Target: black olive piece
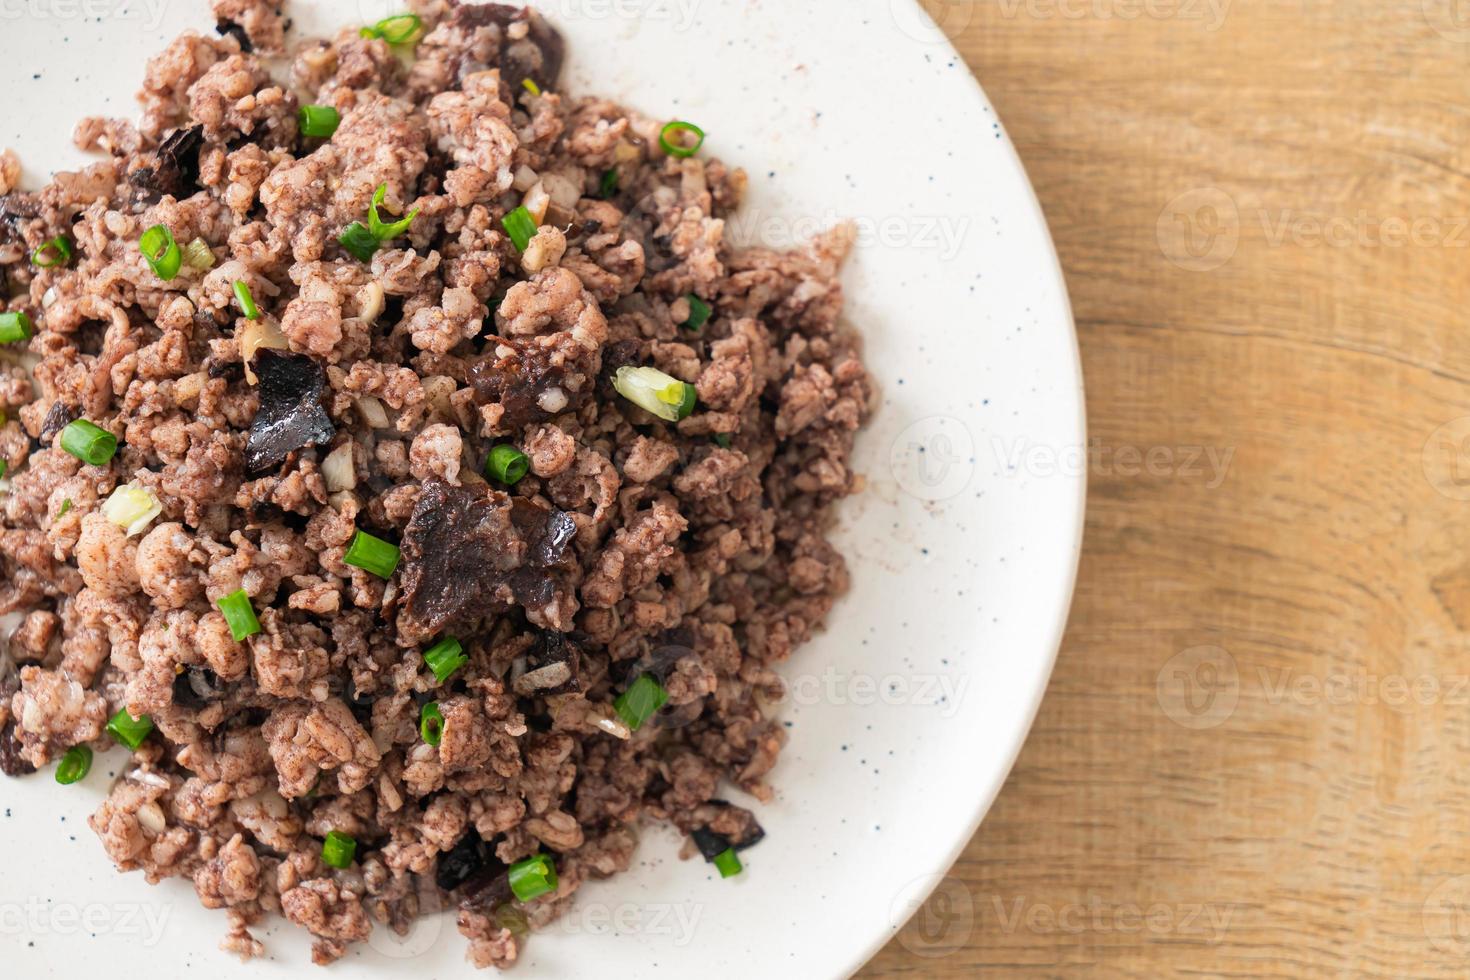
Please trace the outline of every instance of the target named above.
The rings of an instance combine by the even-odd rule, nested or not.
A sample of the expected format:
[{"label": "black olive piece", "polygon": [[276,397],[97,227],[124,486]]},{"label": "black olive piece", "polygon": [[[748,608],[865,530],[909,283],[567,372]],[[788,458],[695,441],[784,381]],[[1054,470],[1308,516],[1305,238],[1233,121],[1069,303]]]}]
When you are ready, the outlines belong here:
[{"label": "black olive piece", "polygon": [[508,868],[496,858],[490,843],[481,838],[478,832],[472,829],[448,851],[440,855],[435,874],[436,884],[445,891],[451,891],[466,883],[483,878],[486,885],[494,875],[504,873]]},{"label": "black olive piece", "polygon": [[690,836],[706,861],[713,861],[718,855],[731,848],[732,844],[729,838],[715,832],[706,827],[694,829]]},{"label": "black olive piece", "polygon": [[216,23],[216,32],[223,37],[228,36],[235,37],[243,53],[253,53],[253,44],[242,26],[230,20],[222,19]]},{"label": "black olive piece", "polygon": [[279,466],[292,452],[309,446],[326,444],[335,435],[335,427],[320,401],[326,385],[325,371],[319,363],[309,356],[263,348],[256,353],[254,361],[255,371],[259,378],[260,406],[250,428],[244,456],[247,471],[257,473]]},{"label": "black olive piece", "polygon": [[168,194],[181,199],[191,196],[198,186],[199,168],[199,152],[203,142],[203,125],[175,130],[166,137],[155,154],[153,164],[135,170],[128,178],[130,183],[152,201]]},{"label": "black olive piece", "polygon": [[[507,608],[509,597],[526,606],[549,601],[569,562],[568,550],[575,533],[575,523],[564,513],[487,488],[456,487],[436,479],[425,482],[402,538],[400,581],[405,626],[412,634],[427,637]],[[518,539],[526,544],[523,550],[506,546]]]},{"label": "black olive piece", "polygon": [[224,683],[213,670],[205,666],[190,666],[176,676],[172,688],[173,700],[176,705],[189,710],[197,710],[228,695],[230,687]]},{"label": "black olive piece", "polygon": [[11,722],[0,728],[0,772],[12,777],[21,776],[35,772],[35,767],[20,756],[21,743],[14,733],[15,724]]},{"label": "black olive piece", "polygon": [[56,434],[79,417],[79,411],[59,399],[52,404],[44,417],[41,428],[39,439],[43,445],[49,445]]}]

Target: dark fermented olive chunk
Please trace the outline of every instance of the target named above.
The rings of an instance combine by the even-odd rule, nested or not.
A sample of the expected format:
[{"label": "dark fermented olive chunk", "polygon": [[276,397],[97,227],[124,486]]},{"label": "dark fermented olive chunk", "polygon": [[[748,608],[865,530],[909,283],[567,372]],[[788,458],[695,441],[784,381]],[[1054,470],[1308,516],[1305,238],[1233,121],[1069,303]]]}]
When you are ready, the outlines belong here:
[{"label": "dark fermented olive chunk", "polygon": [[335,429],[320,400],[327,381],[323,368],[312,357],[265,348],[255,354],[254,368],[259,378],[260,407],[250,429],[245,452],[246,469],[254,473],[270,469],[283,463],[292,452],[308,446],[325,444],[332,439]]}]

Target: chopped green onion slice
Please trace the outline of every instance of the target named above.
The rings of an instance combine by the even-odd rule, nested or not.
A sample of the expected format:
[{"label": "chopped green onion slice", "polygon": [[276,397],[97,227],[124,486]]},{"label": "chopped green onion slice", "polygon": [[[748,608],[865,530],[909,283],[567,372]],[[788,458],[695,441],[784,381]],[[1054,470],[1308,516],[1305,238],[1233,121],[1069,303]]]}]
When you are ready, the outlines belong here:
[{"label": "chopped green onion slice", "polygon": [[201,237],[196,237],[183,247],[182,254],[182,263],[188,267],[199,270],[209,270],[215,265],[215,258],[207,243]]},{"label": "chopped green onion slice", "polygon": [[242,280],[238,280],[233,283],[233,291],[239,303],[242,313],[247,319],[256,320],[260,319],[260,312],[254,300],[248,284]]},{"label": "chopped green onion slice", "polygon": [[502,225],[511,238],[518,251],[524,251],[531,240],[535,236],[537,229],[537,224],[526,207],[520,206],[507,214],[502,220]]},{"label": "chopped green onion slice", "polygon": [[381,38],[391,45],[397,45],[409,43],[415,40],[422,28],[422,20],[418,15],[409,13],[392,16],[381,20],[369,27],[363,27],[360,31],[360,35],[365,38]]},{"label": "chopped green onion slice", "polygon": [[464,654],[462,645],[458,639],[452,636],[446,636],[426,651],[423,656],[426,664],[434,674],[438,683],[442,684],[469,660]]},{"label": "chopped green onion slice", "polygon": [[[659,142],[663,150],[671,156],[679,158],[686,158],[695,156],[705,140],[705,132],[695,124],[684,121],[671,121],[660,131]],[[697,138],[692,146],[686,146],[681,142],[673,142],[685,133],[692,134]]]},{"label": "chopped green onion slice", "polygon": [[400,558],[400,549],[392,544],[358,529],[350,542],[343,559],[346,564],[366,570],[384,579],[390,578],[396,569]]},{"label": "chopped green onion slice", "polygon": [[56,770],[55,775],[56,782],[63,785],[73,784],[84,778],[89,772],[93,759],[93,752],[87,745],[78,745],[70,747],[63,756]]},{"label": "chopped green onion slice", "polygon": [[63,516],[72,509],[73,504],[70,498],[64,498],[58,512],[58,517]]},{"label": "chopped green onion slice", "polygon": [[375,189],[369,208],[369,231],[380,243],[386,242],[403,234],[407,231],[415,217],[419,214],[419,209],[412,210],[401,220],[386,224],[379,218],[378,207],[383,203],[387,189],[387,183],[382,183]]},{"label": "chopped green onion slice", "polygon": [[690,306],[691,312],[689,318],[681,324],[682,328],[697,332],[710,318],[712,314],[712,308],[699,297],[691,293],[686,296]]},{"label": "chopped green onion slice", "polygon": [[330,138],[339,126],[341,119],[339,111],[332,106],[318,104],[302,105],[298,111],[298,128],[304,136],[316,138]]},{"label": "chopped green onion slice", "polygon": [[729,878],[738,874],[743,870],[743,866],[734,848],[728,848],[713,859],[714,866],[719,870],[722,878]]},{"label": "chopped green onion slice", "polygon": [[430,701],[422,706],[420,718],[420,733],[423,739],[428,745],[438,747],[441,741],[444,723],[444,718],[437,702]]},{"label": "chopped green onion slice", "polygon": [[729,449],[732,445],[732,436],[728,433],[716,433],[713,437],[714,442],[722,448]]},{"label": "chopped green onion slice", "polygon": [[558,883],[556,869],[550,858],[543,854],[537,854],[517,862],[510,867],[508,874],[510,887],[518,900],[526,902],[556,890]]},{"label": "chopped green onion slice", "polygon": [[64,451],[92,465],[100,466],[108,463],[116,452],[117,440],[112,433],[84,419],[79,419],[70,423],[62,430],[60,444]]},{"label": "chopped green onion slice", "polygon": [[653,414],[667,421],[677,421],[687,416],[693,407],[694,395],[693,387],[655,368],[624,366],[615,373],[613,383],[615,390],[624,397]]},{"label": "chopped green onion slice", "polygon": [[373,256],[381,246],[380,242],[365,225],[360,222],[352,222],[339,237],[340,244],[351,254],[359,260],[365,263],[370,262]]},{"label": "chopped green onion slice", "polygon": [[532,79],[528,77],[523,80],[522,84],[524,88],[534,96],[540,96],[543,94],[541,89],[537,83]]},{"label": "chopped green onion slice", "polygon": [[108,722],[107,731],[120,743],[132,750],[136,750],[152,731],[154,727],[151,717],[145,714],[139,718],[132,717],[124,706]]},{"label": "chopped green onion slice", "polygon": [[502,444],[493,448],[488,457],[485,469],[488,476],[506,485],[514,485],[528,474],[530,466],[529,457],[514,446]]},{"label": "chopped green onion slice", "polygon": [[344,869],[350,866],[354,859],[357,843],[352,836],[338,831],[333,830],[328,832],[324,841],[321,854],[323,862],[333,868]]},{"label": "chopped green onion slice", "polygon": [[243,588],[218,600],[217,605],[229,626],[233,639],[238,642],[260,632],[261,626],[253,609],[249,596]]},{"label": "chopped green onion slice", "polygon": [[151,491],[134,483],[129,483],[116,488],[102,506],[102,514],[112,523],[124,529],[128,538],[140,533],[162,512],[162,505]]},{"label": "chopped green onion slice", "polygon": [[143,256],[156,276],[164,280],[171,280],[178,274],[183,260],[182,253],[170,229],[164,225],[160,224],[147,229],[141,237],[139,245]]},{"label": "chopped green onion slice", "polygon": [[693,411],[697,403],[697,390],[694,385],[685,383],[684,388],[684,397],[678,409],[677,419],[681,420],[687,418]]},{"label": "chopped green onion slice", "polygon": [[24,311],[0,313],[0,343],[11,343],[27,340],[32,336],[33,328],[30,318]]},{"label": "chopped green onion slice", "polygon": [[606,171],[602,176],[599,187],[600,196],[604,199],[608,199],[617,194],[620,188],[620,176],[618,170],[614,167]]},{"label": "chopped green onion slice", "polygon": [[3,479],[8,469],[8,461],[4,459],[0,459],[0,479]]},{"label": "chopped green onion slice", "polygon": [[630,730],[635,731],[662,706],[667,702],[669,694],[651,673],[640,675],[623,693],[616,698],[613,705],[614,709]]},{"label": "chopped green onion slice", "polygon": [[72,258],[73,252],[71,242],[66,236],[62,235],[45,242],[34,250],[31,255],[31,262],[41,268],[50,268],[66,264]]}]

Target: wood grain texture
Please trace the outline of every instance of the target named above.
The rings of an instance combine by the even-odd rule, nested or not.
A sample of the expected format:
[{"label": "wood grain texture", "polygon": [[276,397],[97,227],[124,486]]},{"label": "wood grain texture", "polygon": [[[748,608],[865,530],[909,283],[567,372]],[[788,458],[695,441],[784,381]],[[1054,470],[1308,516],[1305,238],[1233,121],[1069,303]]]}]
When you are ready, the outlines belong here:
[{"label": "wood grain texture", "polygon": [[[934,899],[864,971],[863,977],[1464,977],[1470,974],[1470,213],[1470,19],[1455,20],[1452,0],[1156,0],[932,0],[1018,146],[1048,217],[1067,274],[1081,339],[1094,453],[1086,541],[1070,628],[1049,691],[1026,748],[988,819]],[[1124,447],[1154,454],[1154,467],[1128,465]]]}]

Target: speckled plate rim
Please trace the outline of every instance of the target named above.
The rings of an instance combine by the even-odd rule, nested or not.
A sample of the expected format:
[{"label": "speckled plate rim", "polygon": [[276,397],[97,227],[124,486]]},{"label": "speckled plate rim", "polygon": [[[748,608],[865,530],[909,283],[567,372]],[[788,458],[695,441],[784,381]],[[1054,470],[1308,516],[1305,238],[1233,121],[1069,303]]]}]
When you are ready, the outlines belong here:
[{"label": "speckled plate rim", "polygon": [[[910,735],[941,737],[950,730],[982,731],[988,744],[974,759],[982,777],[921,802],[931,810],[942,810],[942,817],[924,821],[935,832],[925,840],[903,838],[901,829],[887,830],[877,846],[903,851],[910,844],[915,855],[910,873],[896,874],[892,863],[884,866],[876,900],[885,906],[880,916],[853,907],[851,894],[824,896],[822,905],[809,892],[796,894],[791,887],[766,872],[801,846],[810,847],[815,839],[802,808],[818,804],[803,777],[832,768],[834,726],[851,723],[851,718],[819,706],[790,710],[799,734],[789,745],[773,778],[779,801],[769,809],[769,826],[791,830],[792,840],[772,839],[750,855],[751,879],[724,884],[693,868],[671,864],[669,841],[652,839],[640,849],[634,871],[607,884],[612,893],[646,901],[682,894],[684,902],[713,911],[700,926],[708,975],[739,976],[754,963],[769,967],[775,962],[731,941],[749,938],[740,931],[750,928],[735,909],[756,901],[777,907],[781,913],[752,916],[770,928],[785,929],[787,915],[794,919],[817,913],[825,918],[852,909],[857,928],[817,930],[826,946],[819,952],[802,950],[807,975],[833,976],[854,971],[895,934],[964,848],[998,794],[1020,750],[1045,689],[1066,622],[1081,540],[1085,495],[1083,473],[1050,476],[1035,502],[1009,483],[1016,506],[1030,509],[1016,523],[1045,528],[1050,532],[1037,552],[1023,612],[1030,617],[1022,638],[1010,635],[1014,650],[985,650],[985,657],[1009,657],[1004,668],[994,671],[1006,679],[1005,696],[1010,700],[1003,728],[999,722],[973,726],[934,726],[874,710],[880,737]],[[939,92],[940,102],[978,129],[985,124],[987,141],[994,111],[955,51],[914,0],[853,0],[817,5],[823,16],[802,13],[804,25],[819,24],[824,16],[834,29],[821,34],[811,30],[795,38],[781,31],[788,26],[784,8],[765,0],[694,0],[702,22],[695,23],[696,34],[671,35],[686,44],[684,50],[669,53],[670,71],[692,75],[702,60],[720,63],[713,84],[724,84],[748,71],[737,56],[722,58],[716,43],[729,43],[729,31],[741,31],[748,22],[753,44],[785,46],[784,55],[759,62],[762,72],[790,65],[797,59],[821,59],[831,45],[870,41],[893,46],[894,63],[911,67],[913,77],[900,80],[909,101],[889,99],[907,107],[916,91]],[[1014,436],[1033,424],[1053,446],[1085,446],[1084,403],[1076,336],[1066,298],[1065,283],[1039,206],[1018,157],[996,123],[993,148],[974,167],[1000,184],[1011,198],[993,211],[1010,222],[995,232],[1007,247],[994,246],[996,271],[1008,277],[1020,270],[1032,277],[1013,288],[1042,299],[1046,313],[1030,323],[1040,330],[1041,346],[1049,360],[1043,365],[1034,350],[1017,351],[1013,363],[1000,362],[999,372],[1034,371],[1045,379],[1050,402],[1045,410],[1036,408],[1041,400],[1022,406],[1039,413],[1033,423],[998,423],[990,430]],[[769,161],[793,186],[825,203],[832,200],[838,213],[862,214],[868,189],[843,197],[840,186],[825,190],[810,174],[822,157],[820,146],[809,147],[803,140],[821,138],[821,130],[814,127],[808,137],[807,120],[794,110],[796,106],[841,110],[848,107],[842,92],[819,79],[782,76],[751,81],[755,93],[785,92],[810,93],[810,100],[793,95],[790,106],[778,106],[776,121],[764,127],[752,124],[726,92],[700,92],[695,84],[677,98],[643,83],[593,72],[599,87],[579,91],[599,91],[648,112],[682,115],[687,112],[716,123],[715,152],[752,168]],[[223,926],[218,914],[196,909],[187,883],[171,882],[158,889],[145,886],[138,875],[117,876],[87,830],[70,823],[86,852],[75,858],[71,854],[18,855],[40,880],[52,866],[77,876],[54,890],[60,900],[78,901],[77,896],[92,894],[118,899],[137,898],[155,904],[180,903],[187,907],[170,926],[172,938],[206,929],[203,940],[188,939],[190,953],[209,951]],[[96,112],[134,112],[129,100],[144,59],[162,47],[159,34],[139,31],[137,49],[124,44],[119,58],[128,66],[115,76],[126,85],[71,92],[57,105],[35,100],[25,103],[21,83],[31,84],[30,66],[14,66],[13,88],[23,96],[12,118],[20,130],[54,123],[58,115],[71,125],[74,105]],[[528,961],[518,972],[522,975],[539,975],[538,966],[565,975],[599,975],[594,971],[625,960],[616,944],[574,942],[565,937],[547,936],[535,939],[528,947]],[[278,921],[264,932],[268,945],[286,955],[242,969],[220,953],[189,961],[224,977],[271,976],[284,968],[305,969],[299,958],[303,943]],[[61,945],[51,942],[19,959],[41,968],[41,975],[65,976],[80,963],[105,963],[110,946],[71,942]],[[848,626],[872,615],[855,600],[848,600],[833,614],[830,635],[819,637],[790,664],[804,671],[808,663],[819,666],[835,647],[854,640]],[[946,408],[932,400],[918,399],[887,406],[859,443],[859,451],[872,468],[902,409],[931,412]],[[831,804],[860,809],[875,791],[906,785],[886,768],[882,779],[870,778],[865,771],[833,776],[826,785],[852,794]],[[82,74],[88,55],[78,52],[67,58],[64,48],[38,60],[40,92],[52,91],[45,86],[67,83],[87,84]],[[58,788],[43,776],[16,795],[31,803],[71,813],[74,821],[89,812],[96,800],[51,796]],[[854,305],[884,309],[871,294],[892,285],[885,275],[874,278],[861,260],[847,276]],[[587,37],[629,38],[634,47],[657,40],[657,24],[644,28],[656,37],[631,38],[643,24],[567,24]],[[393,971],[389,965],[350,960],[335,965],[333,974],[381,977],[402,974],[406,964]],[[788,186],[769,187],[752,180],[753,208],[773,208],[789,204]],[[865,579],[882,579],[871,550],[850,551],[855,574]],[[14,36],[35,49],[61,41],[61,31],[37,30],[33,35],[22,26]],[[47,886],[17,880],[15,872],[0,872],[0,904],[13,886],[51,893]],[[843,509],[843,517],[856,513],[855,522],[871,524],[877,519],[859,498]],[[889,891],[912,874],[919,874],[913,889],[889,901]],[[621,937],[638,950],[658,949],[646,936]],[[358,0],[352,6],[364,14],[393,0]],[[538,3],[556,19],[557,7],[583,0],[550,0]],[[897,316],[890,322],[877,321],[875,328],[899,330],[912,328]],[[445,974],[442,956],[438,962],[423,960],[413,963],[413,971],[434,968]],[[987,432],[988,425],[970,413],[959,413],[976,432]],[[748,133],[765,143],[731,145],[733,133]],[[983,675],[993,669],[984,657],[963,668]],[[35,163],[35,145],[18,142],[25,163]],[[904,255],[877,249],[872,261],[904,260]],[[86,788],[94,797],[106,780],[95,772]],[[991,476],[980,482],[1005,493],[1007,480]],[[892,367],[875,363],[892,395]],[[874,346],[892,352],[893,337],[874,336]],[[1021,389],[1000,375],[987,382],[993,387]],[[17,145],[17,138],[9,131],[0,132],[0,145]],[[989,288],[990,300],[1012,290],[1009,277],[1004,289]],[[946,72],[922,70],[930,62],[947,62]],[[873,810],[886,818],[896,816],[891,803]],[[900,18],[902,37],[884,33]],[[459,960],[463,942],[451,934],[456,946],[451,958]],[[965,152],[979,145],[968,139],[956,140]],[[929,195],[926,206],[938,207],[944,196]],[[448,971],[453,975],[476,976],[468,967]],[[863,855],[843,852],[842,861],[861,861]],[[985,707],[967,705],[965,715],[973,715]],[[843,839],[855,846],[867,846],[849,834]],[[574,41],[572,53],[574,63],[583,52]],[[985,353],[994,354],[1001,345],[989,342]],[[986,213],[983,194],[975,213]],[[923,59],[914,57],[917,43],[925,53]],[[990,326],[1010,330],[1009,320]],[[759,15],[745,21],[740,15],[748,11]],[[1001,599],[1017,597],[998,588]],[[584,958],[607,953],[606,961]],[[1032,486],[1040,487],[1039,474],[1033,474]],[[1008,307],[1007,318],[1014,318],[1019,311]],[[701,44],[688,44],[690,36],[699,37]],[[965,78],[943,79],[942,74],[961,75]],[[838,140],[850,137],[840,126]],[[973,192],[967,192],[966,203],[977,199]],[[958,276],[962,270],[951,269],[946,275]],[[308,0],[295,0],[298,11]],[[871,215],[882,214],[875,203]],[[55,76],[75,72],[76,78]],[[972,229],[970,244],[980,231]],[[665,964],[679,960],[671,955]]]},{"label": "speckled plate rim", "polygon": [[[1034,662],[1034,672],[1027,695],[1026,725],[1016,728],[1004,752],[1006,763],[975,789],[968,829],[951,844],[942,866],[950,870],[967,849],[1004,786],[1026,742],[1049,685],[1069,619],[1081,556],[1087,499],[1087,481],[1084,474],[1076,476],[1072,513],[1065,515],[1071,526],[1071,554],[1064,567],[1059,567],[1054,617],[1047,625],[1043,647],[1051,654]],[[1049,231],[1047,220],[1024,164],[1010,139],[1003,141],[1010,164],[1018,172],[1025,187],[1026,203],[1035,223],[1045,231],[1045,253],[1065,316],[1065,325],[1071,341],[1071,371],[1075,376],[1076,406],[1075,410],[1076,446],[1088,445],[1085,389],[1078,340],[1064,270]],[[888,944],[918,912],[944,880],[942,875],[930,874],[926,885],[912,891],[905,902],[894,904],[887,933],[875,936],[848,960],[844,973],[854,974]],[[998,116],[979,79],[971,72],[965,71],[971,97],[983,113]],[[944,32],[917,0],[893,0],[911,9],[910,15],[938,36]],[[935,45],[943,48],[947,56],[963,63],[963,56],[947,37]]]}]

